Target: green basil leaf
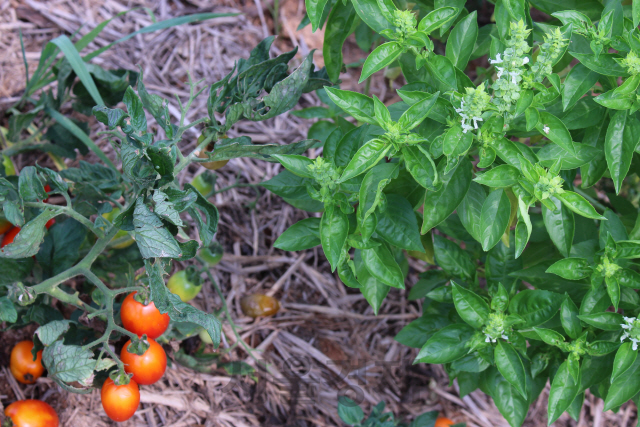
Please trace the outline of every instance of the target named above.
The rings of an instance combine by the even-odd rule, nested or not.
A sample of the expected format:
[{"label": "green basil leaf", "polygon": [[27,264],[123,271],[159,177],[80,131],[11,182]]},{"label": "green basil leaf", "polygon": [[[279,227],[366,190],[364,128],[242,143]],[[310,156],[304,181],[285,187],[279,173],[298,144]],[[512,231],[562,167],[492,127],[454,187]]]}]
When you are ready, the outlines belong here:
[{"label": "green basil leaf", "polygon": [[454,66],[461,70],[465,69],[473,51],[478,35],[478,31],[477,12],[475,11],[457,23],[451,32],[447,40],[446,49],[446,56]]},{"label": "green basil leaf", "polygon": [[575,381],[569,371],[568,363],[566,360],[558,369],[552,383],[549,395],[548,412],[548,420],[550,424],[556,421],[570,406],[578,394],[579,392],[580,384]]},{"label": "green basil leaf", "polygon": [[638,352],[632,349],[632,342],[624,342],[620,347],[616,353],[615,358],[613,364],[613,369],[610,380],[610,383],[612,383],[618,379],[633,366],[636,360]]},{"label": "green basil leaf", "polygon": [[372,139],[364,144],[355,154],[349,163],[345,168],[339,181],[341,183],[361,174],[375,166],[385,157],[392,147],[386,144],[382,141],[378,139]]},{"label": "green basil leaf", "polygon": [[563,122],[555,116],[545,111],[541,111],[539,114],[539,120],[536,126],[536,130],[568,152],[575,155],[575,151],[571,135]]},{"label": "green basil leaf", "polygon": [[542,205],[542,213],[545,227],[553,243],[564,257],[568,257],[571,250],[575,229],[575,221],[572,212],[556,198],[550,198],[551,202],[556,206],[556,212],[549,210],[546,206]]},{"label": "green basil leaf", "polygon": [[565,191],[564,193],[556,194],[557,198],[561,200],[562,204],[572,211],[586,218],[602,220],[607,220],[604,216],[598,214],[594,207],[583,197],[575,192]]},{"label": "green basil leaf", "polygon": [[481,221],[481,217],[482,207],[487,196],[484,187],[476,182],[472,182],[466,195],[457,209],[457,213],[463,226],[467,231],[476,241],[480,242],[482,234]]},{"label": "green basil leaf", "polygon": [[632,398],[640,392],[640,358],[636,358],[633,364],[626,370],[625,375],[619,377],[612,382],[606,397],[603,411],[607,411],[620,406]]},{"label": "green basil leaf", "polygon": [[[423,222],[422,226],[421,233],[424,234],[445,220],[449,215],[455,211],[462,201],[468,190],[471,182],[471,164],[469,160],[464,158],[455,170],[443,176],[443,186],[437,191],[427,191],[424,204]],[[444,167],[444,162],[440,162],[439,169]]]},{"label": "green basil leaf", "polygon": [[555,274],[567,280],[580,280],[591,276],[593,270],[588,260],[581,258],[566,258],[556,262],[547,269],[546,272]]},{"label": "green basil leaf", "polygon": [[321,244],[320,237],[320,218],[306,218],[294,224],[282,233],[273,245],[275,247],[287,251],[298,251],[312,248]]},{"label": "green basil leaf", "polygon": [[374,112],[374,104],[372,99],[365,95],[357,92],[348,91],[330,87],[325,87],[326,93],[333,102],[344,111],[359,121],[371,124],[377,124]]},{"label": "green basil leaf", "polygon": [[441,7],[432,11],[423,18],[418,25],[418,30],[428,34],[454,20],[457,16],[459,12],[459,9],[452,7]]},{"label": "green basil leaf", "polygon": [[496,366],[504,378],[527,400],[527,379],[524,365],[520,356],[513,346],[508,343],[498,339],[494,354]]},{"label": "green basil leaf", "polygon": [[633,116],[628,115],[628,111],[618,111],[612,117],[607,130],[604,149],[608,167],[615,185],[616,193],[619,193],[624,179],[629,171],[634,150],[640,141],[640,121]]},{"label": "green basil leaf", "polygon": [[474,276],[476,268],[474,263],[467,252],[463,250],[455,243],[438,234],[434,234],[434,250],[436,263],[447,272],[453,276],[470,279]]},{"label": "green basil leaf", "polygon": [[337,268],[349,231],[349,220],[342,210],[334,205],[327,205],[321,219],[319,228],[321,244],[326,257],[330,264],[333,272]]},{"label": "green basil leaf", "polygon": [[607,331],[617,331],[621,330],[621,325],[625,323],[622,315],[617,313],[609,312],[603,312],[599,313],[587,314],[577,316],[579,319],[584,322],[599,329]]},{"label": "green basil leaf", "polygon": [[299,155],[295,155],[278,154],[271,156],[276,159],[288,170],[292,173],[298,176],[305,178],[314,178],[313,174],[309,168],[314,162],[310,159],[306,157]]},{"label": "green basil leaf", "polygon": [[578,339],[582,332],[582,327],[579,320],[578,315],[578,309],[575,304],[570,298],[566,298],[562,304],[560,310],[560,317],[561,323],[565,331],[570,338],[574,339]]},{"label": "green basil leaf", "polygon": [[414,363],[423,363],[438,364],[449,363],[461,358],[468,352],[467,343],[471,338],[475,331],[472,327],[466,324],[454,324],[445,327],[434,334],[425,344],[418,353]]},{"label": "green basil leaf", "polygon": [[411,204],[403,197],[397,194],[392,193],[387,195],[387,206],[385,210],[376,214],[378,221],[376,229],[377,234],[391,244],[400,248],[413,251],[425,252],[421,240],[418,223]]},{"label": "green basil leaf", "polygon": [[511,204],[509,198],[504,190],[498,189],[489,194],[483,204],[480,219],[482,233],[480,242],[484,251],[488,251],[496,245],[509,226],[511,210]]},{"label": "green basil leaf", "polygon": [[531,327],[540,325],[551,319],[557,312],[566,297],[557,293],[541,290],[534,290],[528,289],[518,293],[511,300],[509,306],[510,313],[519,315],[525,321],[522,327]]},{"label": "green basil leaf", "polygon": [[403,51],[402,46],[397,42],[388,42],[379,46],[368,56],[363,65],[362,72],[359,83],[361,83],[374,73],[384,68],[389,65],[397,59]]},{"label": "green basil leaf", "polygon": [[368,249],[363,249],[361,252],[362,259],[368,271],[374,278],[388,286],[403,289],[405,288],[404,281],[404,275],[400,267],[385,244]]},{"label": "green basil leaf", "polygon": [[518,184],[518,180],[521,176],[520,172],[516,167],[509,165],[500,165],[474,177],[474,181],[480,184],[491,187],[497,188],[510,187]]},{"label": "green basil leaf", "polygon": [[480,329],[487,321],[489,317],[490,311],[488,304],[479,296],[473,292],[458,285],[453,281],[451,282],[453,299],[457,312],[465,322],[476,329]]}]

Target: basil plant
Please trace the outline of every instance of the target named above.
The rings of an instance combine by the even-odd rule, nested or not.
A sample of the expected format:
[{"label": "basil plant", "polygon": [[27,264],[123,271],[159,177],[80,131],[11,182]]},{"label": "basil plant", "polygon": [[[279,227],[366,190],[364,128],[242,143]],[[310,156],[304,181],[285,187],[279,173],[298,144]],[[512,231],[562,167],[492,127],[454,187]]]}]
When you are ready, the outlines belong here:
[{"label": "basil plant", "polygon": [[[280,235],[274,246],[292,252],[319,246],[345,286],[359,290],[377,314],[391,288],[410,287],[409,300],[423,300],[421,317],[405,326],[395,340],[419,350],[415,363],[442,364],[463,396],[478,388],[491,397],[511,426],[521,426],[529,409],[549,380],[548,422],[552,423],[566,411],[577,420],[587,390],[604,401],[604,410],[618,410],[625,402],[640,398],[640,360],[637,356],[640,337],[640,277],[636,260],[640,257],[640,218],[638,212],[640,161],[640,96],[640,4],[620,0],[579,2],[568,1],[496,0],[493,23],[479,27],[477,12],[467,9],[463,0],[428,0],[412,3],[396,0],[306,0],[308,22],[316,29],[325,26],[324,53],[327,75],[333,84],[316,91],[327,107],[311,107],[294,113],[300,117],[321,118],[309,131],[323,143],[322,155],[314,159],[296,154],[273,154],[285,169],[263,185],[297,208],[322,213],[300,221]],[[359,47],[369,53],[362,66],[361,83],[380,72],[399,77],[398,102],[387,105],[375,96],[339,88],[343,45],[352,32]],[[428,262],[416,283],[408,283],[408,256]],[[550,15],[544,23],[532,21],[532,7]]]}]

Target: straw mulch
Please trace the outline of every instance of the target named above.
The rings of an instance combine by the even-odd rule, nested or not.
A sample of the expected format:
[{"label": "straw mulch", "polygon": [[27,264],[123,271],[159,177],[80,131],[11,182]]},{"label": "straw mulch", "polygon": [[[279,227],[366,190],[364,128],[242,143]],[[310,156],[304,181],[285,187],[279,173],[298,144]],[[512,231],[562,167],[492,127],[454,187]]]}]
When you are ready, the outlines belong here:
[{"label": "straw mulch", "polygon": [[[310,214],[296,210],[256,185],[280,172],[280,165],[249,159],[234,159],[218,173],[217,189],[233,187],[212,197],[221,214],[218,240],[225,246],[226,256],[212,272],[223,293],[242,340],[255,350],[250,353],[236,345],[224,360],[245,361],[258,369],[255,377],[229,377],[222,369],[200,374],[173,363],[160,383],[142,388],[142,405],[136,416],[121,426],[329,426],[342,425],[336,414],[337,395],[351,389],[360,390],[365,412],[382,399],[395,414],[407,420],[425,411],[438,410],[455,421],[483,427],[508,426],[488,397],[477,391],[461,400],[440,366],[411,365],[416,352],[393,341],[394,334],[422,312],[418,304],[406,302],[406,291],[392,290],[376,317],[362,296],[339,283],[319,249],[287,254],[272,247],[273,242],[287,227]],[[112,22],[89,48],[97,48],[153,22],[142,6],[150,8],[158,21],[196,12],[242,12],[238,17],[227,17],[135,37],[102,54],[94,62],[108,68],[144,69],[146,88],[171,100],[175,93],[184,100],[188,95],[188,73],[210,85],[228,73],[236,59],[246,57],[257,41],[280,30],[273,53],[280,53],[297,46],[301,55],[321,47],[322,33],[312,34],[309,28],[296,32],[304,6],[304,0],[280,0],[278,20],[274,22],[274,0],[242,0],[140,1],[0,0],[0,124],[7,125],[2,111],[18,99],[25,83],[18,29],[22,29],[29,68],[33,73],[44,42],[62,34],[85,34],[102,21],[130,8],[139,7]],[[100,405],[99,392],[79,396],[63,392],[45,377],[32,386],[18,385],[7,371],[7,344],[0,352],[0,409],[18,398],[40,398],[52,404],[61,416],[62,426],[111,426]],[[304,139],[311,123],[287,114],[268,121],[240,123],[229,136],[249,135],[255,143],[289,143]],[[630,426],[636,410],[630,405],[618,414],[601,413],[602,403],[589,395],[578,424],[564,415],[554,426]],[[284,307],[275,317],[253,320],[241,315],[239,297],[255,292],[274,294]],[[221,307],[221,301],[210,282],[193,304],[208,311]],[[530,412],[525,426],[546,426],[546,391]],[[377,75],[370,89],[387,103],[395,102],[388,81]],[[36,162],[54,167],[47,155],[28,154],[17,157],[18,167]],[[206,99],[203,95],[192,107],[188,120],[206,116]],[[350,39],[347,44],[345,62],[353,62],[365,56]],[[0,334],[4,344],[26,338],[34,329]],[[354,88],[360,71],[351,68],[343,77],[343,87]],[[205,169],[193,164],[179,178],[186,183]],[[414,259],[408,283],[413,283],[426,265]],[[193,130],[182,143],[183,153],[193,148],[198,132]],[[233,346],[237,338],[226,322],[224,347]],[[320,105],[314,94],[303,96],[303,106]],[[109,144],[95,137],[111,158],[115,156]],[[92,120],[92,135],[103,129]],[[179,114],[174,98],[170,111],[174,116]],[[316,64],[322,65],[321,53],[315,53]],[[178,347],[166,347],[170,357]],[[197,344],[197,337],[186,343]],[[66,161],[70,167],[78,161]]]}]

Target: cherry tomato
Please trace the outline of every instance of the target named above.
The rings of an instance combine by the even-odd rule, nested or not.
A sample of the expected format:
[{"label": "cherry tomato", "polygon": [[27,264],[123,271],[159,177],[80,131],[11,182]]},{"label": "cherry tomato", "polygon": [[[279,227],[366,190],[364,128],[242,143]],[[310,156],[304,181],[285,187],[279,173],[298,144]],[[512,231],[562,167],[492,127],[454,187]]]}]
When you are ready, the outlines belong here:
[{"label": "cherry tomato", "polygon": [[[50,186],[48,184],[44,186],[45,193],[46,191],[47,193],[51,191],[52,190]],[[49,199],[49,197],[47,197],[42,201],[45,203],[47,203]]]},{"label": "cherry tomato", "polygon": [[175,273],[170,277],[167,283],[167,288],[173,293],[179,296],[183,302],[187,302],[195,298],[203,287],[198,276],[195,272],[192,273],[188,270],[182,270]]},{"label": "cherry tomato", "polygon": [[8,156],[4,155],[2,155],[2,165],[4,166],[5,176],[17,175],[16,174],[15,168],[11,160]]},{"label": "cherry tomato", "polygon": [[[127,247],[134,243],[134,240],[130,236],[127,231],[123,230],[119,230],[116,234],[112,240],[112,242],[118,240],[122,238],[122,242],[116,244],[112,244],[111,247],[117,249],[122,249]],[[111,212],[103,214],[101,215],[110,222],[113,222],[120,213],[120,209],[116,207],[117,208],[113,208]],[[123,239],[125,237],[128,239]]]},{"label": "cherry tomato", "polygon": [[437,419],[434,427],[449,427],[455,424],[455,422],[445,417],[439,417]]},{"label": "cherry tomato", "polygon": [[271,296],[260,294],[253,294],[242,297],[240,301],[241,308],[244,314],[250,317],[271,316],[277,313],[280,307],[278,300]]},{"label": "cherry tomato", "polygon": [[212,192],[214,187],[213,182],[208,182],[205,177],[205,173],[201,174],[197,176],[192,180],[191,185],[197,189],[200,193],[202,195],[206,197],[208,195]]},{"label": "cherry tomato", "polygon": [[48,403],[38,400],[29,399],[14,402],[7,407],[4,412],[5,416],[11,419],[14,427],[59,427],[59,419],[54,409]]},{"label": "cherry tomato", "polygon": [[132,417],[138,408],[140,401],[140,394],[138,385],[132,378],[128,384],[119,386],[115,384],[113,380],[109,378],[104,383],[101,390],[101,400],[103,408],[109,418],[117,422],[125,421]]},{"label": "cherry tomato", "polygon": [[146,334],[148,338],[155,339],[162,335],[166,330],[171,319],[167,313],[161,314],[153,302],[145,305],[137,301],[134,297],[137,292],[133,292],[126,297],[121,306],[121,318],[124,328],[140,336]]},{"label": "cherry tomato", "polygon": [[8,245],[12,243],[13,243],[14,240],[17,234],[20,232],[21,228],[19,227],[14,227],[9,230],[9,231],[5,233],[1,244],[0,243],[0,248]]},{"label": "cherry tomato", "polygon": [[204,329],[202,329],[199,333],[199,337],[204,344],[213,344],[213,339],[212,341],[211,337],[208,332]]},{"label": "cherry tomato", "polygon": [[28,340],[18,342],[11,351],[10,360],[10,370],[13,376],[20,382],[26,384],[33,384],[43,374],[45,369],[41,362],[42,356],[42,350],[38,352],[35,362],[31,352],[34,346],[33,342]]},{"label": "cherry tomato", "polygon": [[7,220],[3,218],[0,218],[0,234],[3,234],[10,230],[10,229],[14,227],[12,223],[11,223]]},{"label": "cherry tomato", "polygon": [[162,347],[154,339],[149,339],[150,346],[144,354],[140,356],[126,350],[131,343],[131,339],[125,344],[121,352],[120,357],[125,366],[126,373],[133,373],[133,380],[140,385],[149,385],[153,384],[162,378],[166,369],[167,363],[166,353]]},{"label": "cherry tomato", "polygon": [[53,225],[54,225],[56,221],[55,220],[54,218],[50,219],[45,225],[46,228],[48,229]]},{"label": "cherry tomato", "polygon": [[[223,160],[221,161],[217,161],[207,162],[201,163],[202,166],[208,169],[212,170],[216,170],[221,168],[227,164],[229,160]],[[211,143],[208,147],[199,152],[198,157],[204,159],[208,158],[207,152],[212,152],[213,148]],[[201,135],[198,139],[198,145],[205,139],[205,135]],[[225,135],[221,138],[227,138]]]},{"label": "cherry tomato", "polygon": [[214,242],[213,244],[208,247],[204,247],[199,250],[199,255],[205,262],[211,266],[214,266],[218,264],[222,258],[224,253],[222,246],[218,242]]}]

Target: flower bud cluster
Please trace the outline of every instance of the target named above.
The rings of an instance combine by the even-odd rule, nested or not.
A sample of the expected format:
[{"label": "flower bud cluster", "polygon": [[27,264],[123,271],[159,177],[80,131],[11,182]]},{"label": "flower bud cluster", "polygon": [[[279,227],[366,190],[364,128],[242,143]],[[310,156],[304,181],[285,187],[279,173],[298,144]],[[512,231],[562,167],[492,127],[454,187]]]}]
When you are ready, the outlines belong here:
[{"label": "flower bud cluster", "polygon": [[481,116],[488,108],[491,101],[491,97],[485,90],[484,82],[476,88],[466,88],[466,94],[461,101],[460,108],[455,109],[462,119],[461,125],[465,134],[470,130],[478,129],[478,122],[483,121]]},{"label": "flower bud cluster", "polygon": [[521,20],[517,23],[512,22],[510,26],[510,38],[507,42],[507,47],[502,56],[498,53],[495,59],[491,59],[490,63],[496,66],[498,79],[494,82],[493,86],[495,98],[495,102],[500,112],[505,112],[510,110],[512,105],[520,98],[521,84],[523,78],[523,74],[526,70],[525,65],[529,63],[529,58],[527,55],[531,49],[526,40],[531,30],[527,29],[523,21]]},{"label": "flower bud cluster", "polygon": [[625,324],[621,324],[622,329],[624,329],[624,333],[621,337],[621,342],[628,340],[633,343],[632,348],[634,351],[638,351],[638,344],[640,341],[640,320],[634,317],[624,317]]},{"label": "flower bud cluster", "polygon": [[541,82],[544,78],[552,73],[552,68],[564,51],[568,42],[563,36],[559,28],[557,28],[544,36],[544,42],[540,47],[540,51],[538,55],[536,63],[532,66],[531,70],[534,74],[534,80],[537,82]]}]

